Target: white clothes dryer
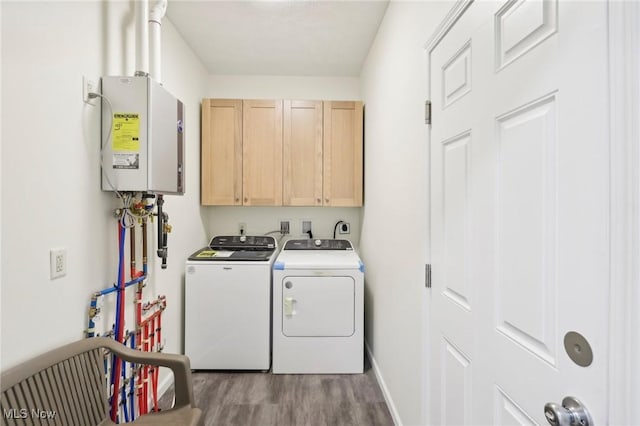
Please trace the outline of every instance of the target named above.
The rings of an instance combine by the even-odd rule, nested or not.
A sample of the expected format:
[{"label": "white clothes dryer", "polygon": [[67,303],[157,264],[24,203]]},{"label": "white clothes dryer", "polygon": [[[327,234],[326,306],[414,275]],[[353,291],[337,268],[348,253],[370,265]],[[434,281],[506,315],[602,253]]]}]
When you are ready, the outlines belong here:
[{"label": "white clothes dryer", "polygon": [[286,242],[273,266],[273,321],[272,372],[276,374],[354,374],[363,372],[364,348],[364,265],[348,240],[290,240]]}]

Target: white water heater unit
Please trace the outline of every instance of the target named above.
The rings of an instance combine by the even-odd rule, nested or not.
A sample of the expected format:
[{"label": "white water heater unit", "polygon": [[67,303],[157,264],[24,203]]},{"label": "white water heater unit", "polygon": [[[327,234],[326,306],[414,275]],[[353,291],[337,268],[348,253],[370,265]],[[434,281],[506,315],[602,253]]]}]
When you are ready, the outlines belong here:
[{"label": "white water heater unit", "polygon": [[128,77],[109,76],[102,78],[102,181],[102,191],[115,191],[150,192],[162,194],[184,194],[184,110],[183,103],[168,92],[157,82],[146,76]]}]

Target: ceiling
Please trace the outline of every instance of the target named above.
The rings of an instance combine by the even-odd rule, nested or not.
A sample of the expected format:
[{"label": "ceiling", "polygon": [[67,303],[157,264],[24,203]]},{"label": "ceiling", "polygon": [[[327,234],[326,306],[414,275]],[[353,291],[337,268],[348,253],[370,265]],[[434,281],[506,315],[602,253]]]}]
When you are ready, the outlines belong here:
[{"label": "ceiling", "polygon": [[223,1],[201,0],[177,0],[168,2],[167,16],[196,54],[211,74],[254,75],[339,76],[359,76],[361,68],[387,8],[388,0],[349,1],[309,0],[273,0],[251,1],[237,0]]}]

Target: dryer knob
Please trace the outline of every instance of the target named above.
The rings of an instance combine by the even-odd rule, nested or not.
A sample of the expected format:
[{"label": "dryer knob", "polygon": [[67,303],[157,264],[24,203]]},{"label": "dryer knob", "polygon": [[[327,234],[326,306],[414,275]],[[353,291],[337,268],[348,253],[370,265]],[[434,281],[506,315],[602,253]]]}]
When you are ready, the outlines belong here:
[{"label": "dryer knob", "polygon": [[314,242],[314,243],[316,247],[320,247],[322,243],[323,242],[319,239],[316,239]]}]

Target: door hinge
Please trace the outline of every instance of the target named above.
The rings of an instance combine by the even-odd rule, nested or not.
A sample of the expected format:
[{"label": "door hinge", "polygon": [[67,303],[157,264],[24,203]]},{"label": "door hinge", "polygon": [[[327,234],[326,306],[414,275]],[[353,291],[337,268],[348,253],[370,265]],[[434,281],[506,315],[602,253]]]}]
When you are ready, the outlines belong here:
[{"label": "door hinge", "polygon": [[426,100],[428,101],[425,101],[425,124],[431,124],[432,107],[431,109],[431,107],[432,105],[430,100]]},{"label": "door hinge", "polygon": [[430,289],[432,284],[431,281],[431,264],[426,264],[425,267],[425,287]]}]

